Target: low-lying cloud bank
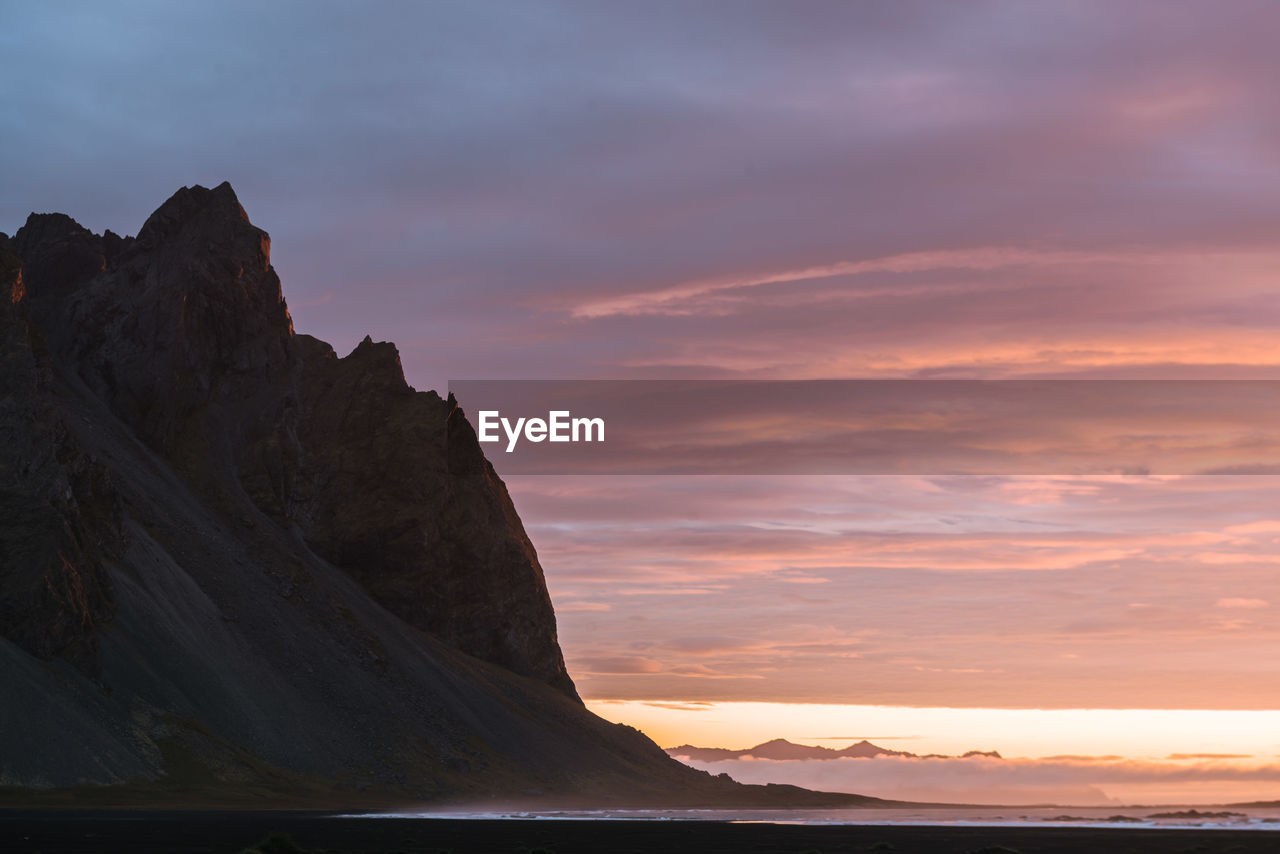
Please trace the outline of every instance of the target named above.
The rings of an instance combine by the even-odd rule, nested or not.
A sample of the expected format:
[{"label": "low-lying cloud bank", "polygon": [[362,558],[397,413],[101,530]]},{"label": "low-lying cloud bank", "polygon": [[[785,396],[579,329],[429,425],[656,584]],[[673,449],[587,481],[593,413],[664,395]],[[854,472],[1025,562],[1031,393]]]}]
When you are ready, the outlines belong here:
[{"label": "low-lying cloud bank", "polygon": [[1020,804],[1047,803],[1085,806],[1127,803],[1218,803],[1274,799],[1280,792],[1280,764],[1249,767],[1221,761],[1188,762],[1176,761],[1163,762],[1083,757],[1039,759],[1002,759],[983,756],[936,758],[886,756],[824,760],[772,760],[749,757],[723,761],[699,761],[676,756],[692,766],[716,774],[725,773],[743,783],[785,783],[821,790],[859,793],[892,799],[931,802],[989,804]]}]

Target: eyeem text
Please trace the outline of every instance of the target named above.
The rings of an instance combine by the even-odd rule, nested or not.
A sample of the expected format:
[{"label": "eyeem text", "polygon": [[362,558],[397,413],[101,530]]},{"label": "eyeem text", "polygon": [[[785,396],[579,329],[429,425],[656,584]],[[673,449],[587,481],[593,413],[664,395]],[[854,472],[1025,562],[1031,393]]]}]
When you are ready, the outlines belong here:
[{"label": "eyeem text", "polygon": [[604,442],[604,420],[600,418],[573,418],[568,410],[549,410],[547,418],[518,418],[513,422],[509,419],[501,416],[499,410],[480,410],[478,414],[478,440],[483,443],[500,442],[501,438],[497,432],[500,426],[506,437],[507,443],[505,451],[511,453],[521,437],[531,442]]}]

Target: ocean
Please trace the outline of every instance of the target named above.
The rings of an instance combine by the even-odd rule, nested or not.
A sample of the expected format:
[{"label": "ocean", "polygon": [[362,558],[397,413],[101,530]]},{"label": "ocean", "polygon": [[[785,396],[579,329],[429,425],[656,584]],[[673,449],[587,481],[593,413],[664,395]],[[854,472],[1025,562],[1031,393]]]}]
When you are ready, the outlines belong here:
[{"label": "ocean", "polygon": [[409,810],[371,814],[354,814],[348,817],[424,818],[492,820],[508,819],[562,821],[619,820],[668,821],[705,821],[805,825],[864,825],[1061,827],[1280,830],[1280,807],[1196,806],[1063,807],[1059,806],[874,808],[779,810],[673,809],[535,810]]}]

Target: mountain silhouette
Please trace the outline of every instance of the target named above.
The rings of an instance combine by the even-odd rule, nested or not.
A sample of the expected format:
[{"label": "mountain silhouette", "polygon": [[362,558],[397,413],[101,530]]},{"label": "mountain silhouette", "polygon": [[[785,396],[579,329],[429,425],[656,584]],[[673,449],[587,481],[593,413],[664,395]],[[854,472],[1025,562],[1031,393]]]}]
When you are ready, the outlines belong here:
[{"label": "mountain silhouette", "polygon": [[821,795],[790,787],[747,787],[678,764],[636,729],[603,721],[583,708],[565,667],[542,569],[503,483],[486,460],[459,402],[407,385],[395,346],[367,337],[345,358],[316,338],[295,333],[264,231],[252,225],[230,185],[181,188],[148,218],[135,237],[92,233],[64,214],[33,214],[11,239],[0,234],[0,664],[0,797],[10,800],[75,789],[77,802],[261,803],[494,797],[565,797],[575,802],[752,803],[854,803],[858,796]]},{"label": "mountain silhouette", "polygon": [[[871,758],[883,756],[930,759],[935,758],[955,758],[937,754],[918,755],[914,753],[883,748],[866,740],[862,740],[840,749],[798,744],[778,738],[741,750],[701,747],[686,744],[665,749],[667,753],[674,757],[707,762],[734,760],[749,757],[756,759],[785,760],[831,760],[845,758]],[[961,758],[983,757],[1002,758],[998,752],[973,750],[965,753]]]}]

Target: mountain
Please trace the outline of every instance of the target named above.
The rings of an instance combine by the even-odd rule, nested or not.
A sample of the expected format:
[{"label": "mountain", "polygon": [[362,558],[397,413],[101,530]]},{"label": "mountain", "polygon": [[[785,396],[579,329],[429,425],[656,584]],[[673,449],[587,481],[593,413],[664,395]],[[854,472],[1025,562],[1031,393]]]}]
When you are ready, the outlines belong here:
[{"label": "mountain", "polygon": [[76,802],[264,803],[502,797],[680,803],[851,802],[787,787],[746,787],[684,767],[635,730],[601,720],[584,709],[565,668],[541,567],[502,482],[485,458],[459,403],[407,385],[395,346],[367,338],[342,359],[325,343],[294,331],[265,232],[251,224],[230,185],[179,189],[132,237],[92,233],[64,214],[32,214],[12,239],[0,234],[0,673],[0,800],[74,797]]},{"label": "mountain", "polygon": [[[749,748],[739,750],[682,745],[665,749],[667,753],[673,757],[706,762],[726,761],[750,757],[756,759],[785,760],[830,760],[844,758],[873,758],[877,756],[891,756],[928,759],[939,758],[955,758],[936,754],[918,755],[910,752],[890,750],[862,740],[841,749],[796,744],[780,738],[768,741]],[[997,751],[967,751],[961,758],[984,757],[1001,759]]]},{"label": "mountain", "polygon": [[820,760],[837,759],[845,757],[868,758],[880,755],[903,756],[914,756],[915,754],[885,749],[864,740],[839,750],[820,746],[802,745],[778,738],[741,750],[699,747],[689,745],[667,748],[665,752],[674,757],[683,757],[700,761],[723,761],[750,757],[758,759],[785,760]]}]

